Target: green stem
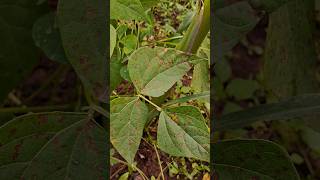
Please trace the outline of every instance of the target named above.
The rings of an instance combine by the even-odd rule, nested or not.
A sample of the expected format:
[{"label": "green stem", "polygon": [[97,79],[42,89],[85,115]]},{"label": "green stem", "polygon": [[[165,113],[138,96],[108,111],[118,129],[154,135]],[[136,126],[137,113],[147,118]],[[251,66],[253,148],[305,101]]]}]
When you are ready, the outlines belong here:
[{"label": "green stem", "polygon": [[162,108],[152,102],[143,96],[139,94],[138,97],[140,97],[155,107],[158,111],[162,111]]},{"label": "green stem", "polygon": [[193,18],[193,19],[185,35],[181,42],[177,47],[177,49],[185,52],[192,53],[196,53],[201,44],[207,35],[210,29],[210,0],[199,0],[198,3],[198,7],[197,12]]},{"label": "green stem", "polygon": [[74,106],[74,104],[70,104],[68,105],[64,105],[48,106],[30,107],[14,107],[4,108],[0,108],[0,114],[3,113],[20,113],[37,112],[55,111],[61,111],[72,110]]},{"label": "green stem", "polygon": [[173,37],[167,38],[156,41],[157,42],[165,42],[174,40],[181,39],[184,37],[182,36],[175,36]]},{"label": "green stem", "polygon": [[100,106],[94,104],[89,106],[95,111],[99,113],[107,118],[109,117],[109,112],[108,112]]},{"label": "green stem", "polygon": [[158,162],[160,169],[161,175],[163,180],[165,180],[164,174],[163,171],[162,165],[159,154],[157,150],[157,148],[155,144],[153,144],[156,154],[158,161]]}]

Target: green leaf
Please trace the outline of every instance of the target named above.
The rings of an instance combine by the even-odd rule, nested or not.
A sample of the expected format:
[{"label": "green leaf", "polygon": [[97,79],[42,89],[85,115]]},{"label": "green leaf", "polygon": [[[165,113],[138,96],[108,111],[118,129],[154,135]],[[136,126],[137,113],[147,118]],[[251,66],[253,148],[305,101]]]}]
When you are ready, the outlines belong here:
[{"label": "green leaf", "polygon": [[117,98],[111,101],[110,108],[111,106],[110,113],[111,111],[110,120],[110,134],[111,142],[114,147],[126,161],[130,164],[134,163],[134,158],[139,146],[142,136],[144,127],[148,117],[148,108],[144,103],[140,101],[138,97],[120,97],[122,98]]},{"label": "green leaf", "polygon": [[112,56],[114,49],[116,45],[117,35],[117,33],[114,27],[110,24],[110,57]]},{"label": "green leaf", "polygon": [[246,110],[236,112],[225,115],[220,118],[213,117],[213,122],[215,122],[215,130],[219,131],[237,128],[241,128],[254,122],[263,120],[267,121],[276,120],[283,120],[295,118],[302,118],[308,116],[314,116],[320,112],[320,94],[305,94],[307,95],[302,95],[290,98],[291,99],[284,100],[277,103],[273,103],[262,105],[257,106]]},{"label": "green leaf", "polygon": [[[239,0],[242,1],[247,1],[252,7],[253,8],[257,10],[264,11],[269,12],[267,13],[272,13],[272,12],[277,10],[277,9],[291,1],[293,0]],[[213,2],[214,4],[214,11],[215,11],[221,8],[224,8],[231,5],[240,2],[238,1],[229,1],[221,0],[217,0]]]},{"label": "green leaf", "polygon": [[234,97],[238,100],[241,100],[251,98],[253,97],[255,91],[259,89],[259,84],[254,80],[237,79],[233,79],[228,85],[226,89],[227,94]]},{"label": "green leaf", "polygon": [[106,21],[107,17],[107,1],[101,0],[91,2],[89,7],[87,0],[70,1],[68,0],[60,0],[58,6],[58,21],[64,48],[68,59],[78,75],[87,91],[88,91],[94,94],[96,98],[104,102],[107,102],[107,79],[108,72],[107,59],[109,56],[107,53],[107,38],[108,34],[107,30],[109,26]]},{"label": "green leaf", "polygon": [[215,164],[214,166],[215,176],[216,174],[217,178],[226,179],[234,180],[232,179],[243,180],[256,179],[258,178],[260,180],[275,180],[270,177],[266,175],[253,171],[241,168],[240,167],[227,165]]},{"label": "green leaf", "polygon": [[195,94],[188,96],[187,96],[180,98],[169,101],[168,102],[163,104],[163,106],[167,106],[179,103],[182,103],[187,102],[191,100],[200,99],[204,99],[202,98],[208,99],[209,102],[210,95],[210,91],[206,91],[204,92]]},{"label": "green leaf", "polygon": [[256,16],[253,9],[248,3],[249,2],[242,1],[219,9],[215,11],[213,18],[214,26],[215,28],[213,33],[213,41],[215,42],[213,45],[214,56],[214,60],[218,60],[222,59],[224,55],[228,52],[250,31],[255,27],[259,20],[259,17]]},{"label": "green leaf", "polygon": [[43,14],[48,12],[47,6],[37,6],[37,0],[25,0],[21,1],[13,0],[2,0],[0,3],[0,37],[1,41],[0,46],[0,72],[1,70],[0,79],[1,86],[0,91],[0,101],[1,103],[11,90],[29,73],[38,62],[39,58],[39,54],[38,50],[34,44],[32,37],[32,27],[37,18]]},{"label": "green leaf", "polygon": [[276,144],[268,141],[260,140],[231,140],[229,141],[224,141],[213,144],[213,148],[211,149],[211,153],[213,160],[213,167],[215,170],[218,177],[222,179],[229,179],[246,180],[250,179],[277,180],[289,179],[292,180],[298,180],[300,179],[293,165],[287,152],[283,148]]},{"label": "green leaf", "polygon": [[165,152],[173,156],[177,156],[193,158],[205,161],[209,161],[210,157],[209,153],[210,145],[209,129],[206,125],[205,121],[200,111],[196,107],[190,106],[181,106],[179,107],[171,108],[167,109],[160,114],[158,127],[157,138],[158,144],[160,149]]},{"label": "green leaf", "polygon": [[106,179],[108,176],[107,171],[105,168],[106,158],[108,158],[107,147],[107,134],[105,130],[97,124],[94,120],[89,118],[88,114],[52,112],[54,113],[43,113],[26,115],[16,118],[0,127],[0,179],[13,179],[11,180],[25,179],[97,179],[101,178]]},{"label": "green leaf", "polygon": [[66,58],[64,50],[62,46],[62,42],[59,30],[57,26],[55,21],[56,15],[53,13],[49,13],[39,18],[35,23],[33,27],[32,34],[33,32],[33,38],[36,45],[37,46],[42,50],[49,59],[62,63],[68,63],[68,61]]},{"label": "green leaf", "polygon": [[122,39],[122,43],[124,47],[123,49],[125,53],[125,54],[129,54],[136,49],[138,40],[137,36],[136,36],[132,34],[126,36]]},{"label": "green leaf", "polygon": [[208,62],[204,61],[194,66],[192,81],[191,86],[194,90],[197,93],[210,90],[210,82],[209,78],[210,78],[209,66]]},{"label": "green leaf", "polygon": [[133,52],[129,58],[128,67],[129,74],[132,81],[139,93],[150,96],[157,97],[161,96],[167,91],[185,74],[191,69],[190,63],[196,64],[202,61],[207,61],[206,59],[200,58],[196,56],[185,53],[174,49],[170,49],[159,47],[152,48],[144,47]]},{"label": "green leaf", "polygon": [[145,13],[145,9],[140,1],[141,0],[111,0],[110,3],[110,19],[114,19],[133,20],[147,20]]},{"label": "green leaf", "polygon": [[184,16],[183,14],[183,19],[180,25],[179,26],[177,31],[180,32],[182,32],[188,28],[192,21],[192,19],[194,16],[196,12],[194,11],[189,10]]},{"label": "green leaf", "polygon": [[307,127],[303,127],[301,130],[301,137],[304,142],[313,150],[319,153],[320,153],[320,133],[316,131],[311,128]]},{"label": "green leaf", "polygon": [[213,41],[215,42],[213,45],[214,57],[214,59],[219,60],[229,51],[249,32],[254,28],[260,19],[257,15],[258,15],[257,10],[264,11],[271,13],[281,8],[293,0],[251,0],[233,1],[217,0],[213,2],[214,4],[214,14],[213,19],[214,25]]},{"label": "green leaf", "polygon": [[120,74],[122,78],[129,82],[131,82],[131,81],[127,67],[128,66],[122,66],[120,70]]},{"label": "green leaf", "polygon": [[160,1],[156,0],[140,0],[142,5],[145,9],[148,9],[156,5],[158,5],[156,4]]},{"label": "green leaf", "polygon": [[248,0],[252,7],[258,10],[263,10],[268,12],[269,13],[273,13],[271,12],[275,11],[282,6],[288,3],[293,0]]},{"label": "green leaf", "polygon": [[112,56],[111,58],[110,67],[110,89],[113,90],[122,82],[123,78],[121,76],[120,71],[122,67],[123,66],[121,62],[116,56]]}]

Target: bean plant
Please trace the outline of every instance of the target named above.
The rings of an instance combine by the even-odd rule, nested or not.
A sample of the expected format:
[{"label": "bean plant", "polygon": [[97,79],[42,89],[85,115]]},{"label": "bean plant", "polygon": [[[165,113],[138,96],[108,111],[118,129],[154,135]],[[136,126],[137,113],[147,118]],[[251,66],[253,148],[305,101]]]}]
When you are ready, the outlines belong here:
[{"label": "bean plant", "polygon": [[[185,157],[208,162],[210,158],[210,139],[208,122],[199,108],[188,103],[193,100],[198,100],[209,113],[209,51],[210,47],[208,42],[210,22],[210,1],[195,1],[194,15],[181,36],[176,31],[175,36],[160,41],[165,43],[143,41],[143,39],[153,36],[154,21],[148,13],[151,8],[142,1],[137,0],[131,1],[111,0],[111,6],[110,46],[111,64],[111,77],[112,99],[110,103],[110,140],[113,146],[130,167],[135,167],[134,162],[144,132],[148,133],[147,127],[155,121],[157,125],[156,141],[150,141],[163,152],[175,157]],[[193,93],[184,97],[177,98],[171,93],[175,88],[177,83],[188,73],[192,73],[192,83]],[[128,84],[133,84],[133,91],[120,96],[116,88],[124,78]],[[131,28],[123,24],[133,24]]]},{"label": "bean plant", "polygon": [[[214,2],[213,21],[213,53],[215,64],[214,91],[213,98],[223,95],[220,84],[228,80],[220,67],[226,67],[226,54],[256,26],[261,19],[268,19],[267,35],[263,66],[259,84],[267,91],[268,104],[260,105],[244,110],[239,110],[219,116],[213,116],[213,123],[212,140],[215,133],[230,131],[246,127],[257,121],[286,120],[291,119],[297,125],[302,127],[309,126],[318,131],[315,115],[319,110],[319,93],[316,78],[316,51],[313,36],[315,32],[313,16],[315,1],[311,0],[304,1],[300,0],[288,0],[274,1],[254,0],[230,2],[218,0]],[[230,139],[219,141],[214,140],[211,148],[211,162],[214,170],[213,175],[215,179],[288,179],[292,180],[300,178],[287,152],[280,146],[270,141],[253,139]],[[249,87],[244,90],[248,92],[255,88],[246,82]],[[246,93],[240,93],[239,98],[247,98]],[[228,93],[235,95],[237,93]]]},{"label": "bean plant", "polygon": [[[107,107],[108,97],[108,36],[107,13],[108,2],[104,0],[89,1],[83,0],[72,1],[66,0],[59,0],[57,8],[48,7],[48,1],[38,0],[5,0],[0,2],[1,13],[0,18],[1,39],[0,62],[1,73],[0,78],[1,83],[0,98],[1,104],[8,97],[13,97],[18,103],[17,107],[1,107],[0,148],[0,179],[108,179],[108,136],[106,122],[108,115]],[[52,60],[61,63],[61,67],[73,68],[81,82],[78,102],[62,105],[52,105],[36,107],[27,106],[25,99],[19,99],[11,92],[22,81],[25,76],[29,74],[40,58],[42,53]],[[57,71],[58,76],[62,71]]]}]

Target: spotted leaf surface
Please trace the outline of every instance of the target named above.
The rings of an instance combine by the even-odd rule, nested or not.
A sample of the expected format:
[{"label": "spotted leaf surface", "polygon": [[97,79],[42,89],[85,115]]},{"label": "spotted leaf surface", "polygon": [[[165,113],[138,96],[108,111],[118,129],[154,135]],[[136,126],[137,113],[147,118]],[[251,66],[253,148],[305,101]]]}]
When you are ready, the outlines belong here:
[{"label": "spotted leaf surface", "polygon": [[286,179],[295,180],[299,180],[299,177],[289,156],[287,152],[276,144],[268,141],[262,140],[233,140],[229,141],[222,141],[213,145],[213,147],[211,150],[212,161],[216,176],[220,179],[230,179],[245,180],[252,179],[275,180],[281,180]]},{"label": "spotted leaf surface", "polygon": [[147,106],[136,97],[121,97],[111,101],[110,132],[111,143],[120,154],[128,163],[132,164],[134,160],[135,155],[138,149],[143,132],[144,127],[147,120],[148,114],[148,110]]},{"label": "spotted leaf surface", "polygon": [[209,146],[210,139],[209,134],[209,130],[201,113],[196,107],[190,106],[181,106],[178,107],[167,109],[160,114],[158,127],[157,138],[158,144],[161,150],[173,156],[188,157],[198,159],[205,161],[209,161],[210,157],[209,153],[210,149],[210,144]]},{"label": "spotted leaf surface", "polygon": [[58,6],[58,22],[61,34],[62,43],[66,53],[66,56],[78,75],[87,90],[92,92],[96,98],[104,102],[107,102],[107,74],[108,76],[107,59],[110,56],[107,53],[107,40],[109,35],[108,32],[109,26],[107,23],[107,1],[103,0],[90,1],[84,0],[71,1],[69,0],[60,0]]},{"label": "spotted leaf surface", "polygon": [[52,113],[45,113],[25,115],[12,120],[0,127],[0,179],[68,179],[107,179],[106,164],[106,158],[108,158],[107,149],[107,134],[104,129],[99,126],[94,120],[89,118],[87,114],[73,113],[65,113],[56,112]]},{"label": "spotted leaf surface", "polygon": [[130,77],[137,90],[142,94],[155,97],[158,97],[162,95],[167,91],[185,74],[192,68],[190,64],[194,64],[208,60],[192,55],[173,49],[170,49],[159,47],[152,48],[144,47],[137,50],[130,56],[128,64],[128,69]]}]

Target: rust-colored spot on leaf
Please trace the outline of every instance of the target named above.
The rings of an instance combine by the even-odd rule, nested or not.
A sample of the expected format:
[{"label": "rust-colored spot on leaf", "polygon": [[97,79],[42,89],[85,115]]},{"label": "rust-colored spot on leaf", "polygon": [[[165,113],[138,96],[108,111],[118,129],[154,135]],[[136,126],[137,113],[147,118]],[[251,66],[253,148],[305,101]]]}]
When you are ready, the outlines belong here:
[{"label": "rust-colored spot on leaf", "polygon": [[91,20],[96,18],[97,16],[97,10],[96,9],[91,7],[87,7],[86,10],[86,16],[87,20]]},{"label": "rust-colored spot on leaf", "polygon": [[61,118],[60,116],[58,120],[56,120],[60,123],[63,123],[64,121],[64,117],[62,115]]},{"label": "rust-colored spot on leaf", "polygon": [[250,180],[259,180],[260,178],[256,176],[254,176],[250,178],[252,179]]},{"label": "rust-colored spot on leaf", "polygon": [[9,131],[10,135],[10,136],[14,136],[17,130],[16,128],[13,128]]},{"label": "rust-colored spot on leaf", "polygon": [[88,58],[89,57],[83,55],[81,56],[80,57],[79,61],[81,65],[87,65],[89,63]]},{"label": "rust-colored spot on leaf", "polygon": [[48,121],[48,117],[43,115],[40,115],[38,118],[38,124],[41,125],[46,124]]},{"label": "rust-colored spot on leaf", "polygon": [[13,154],[12,159],[15,160],[16,160],[19,155],[21,149],[22,143],[15,145]]}]

